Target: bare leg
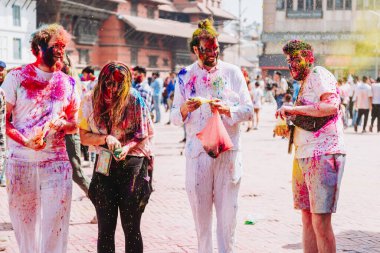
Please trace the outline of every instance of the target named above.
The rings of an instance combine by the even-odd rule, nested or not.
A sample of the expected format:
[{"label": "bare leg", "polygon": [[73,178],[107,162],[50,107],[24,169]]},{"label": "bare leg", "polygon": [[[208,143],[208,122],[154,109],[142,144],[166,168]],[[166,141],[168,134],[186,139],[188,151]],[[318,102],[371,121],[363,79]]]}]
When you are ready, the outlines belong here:
[{"label": "bare leg", "polygon": [[312,214],[312,222],[317,241],[318,249],[319,253],[336,253],[336,247],[335,238],[332,227],[331,222],[331,214],[329,213],[327,214]]},{"label": "bare leg", "polygon": [[309,210],[302,210],[302,214],[303,232],[303,243],[304,253],[318,253],[318,250],[316,236],[314,232],[312,220],[312,215]]}]

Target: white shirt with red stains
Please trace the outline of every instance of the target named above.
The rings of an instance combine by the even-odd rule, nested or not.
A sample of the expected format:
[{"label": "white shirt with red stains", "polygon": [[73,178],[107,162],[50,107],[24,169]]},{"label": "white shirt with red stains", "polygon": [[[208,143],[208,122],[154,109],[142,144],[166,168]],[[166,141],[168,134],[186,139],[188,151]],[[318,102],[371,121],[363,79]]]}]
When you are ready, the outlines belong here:
[{"label": "white shirt with red stains", "polygon": [[[340,116],[341,112],[339,110],[339,113],[318,131],[314,132],[304,130],[298,127],[295,128],[294,139],[294,143],[296,147],[295,158],[301,158],[315,157],[317,156],[335,154],[345,154],[343,126],[342,120]],[[326,69],[320,66],[315,66],[305,81],[302,93],[299,94],[299,98],[303,105],[318,104],[322,95],[327,93],[336,94],[336,101],[331,101],[331,103],[335,103],[339,102],[339,95],[337,89],[337,81],[333,74]]]}]

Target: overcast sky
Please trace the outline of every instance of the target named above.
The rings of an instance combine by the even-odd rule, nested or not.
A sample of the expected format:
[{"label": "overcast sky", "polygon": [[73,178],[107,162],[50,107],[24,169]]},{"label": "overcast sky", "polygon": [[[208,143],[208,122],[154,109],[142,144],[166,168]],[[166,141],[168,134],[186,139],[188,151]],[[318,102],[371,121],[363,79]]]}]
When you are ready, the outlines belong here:
[{"label": "overcast sky", "polygon": [[[262,10],[263,0],[241,0],[241,9],[243,14],[242,15],[243,19],[247,19],[248,24],[254,21],[259,22],[261,25],[263,21],[262,22],[263,17]],[[222,0],[222,8],[228,11],[233,14],[237,17],[239,16],[239,0]]]}]

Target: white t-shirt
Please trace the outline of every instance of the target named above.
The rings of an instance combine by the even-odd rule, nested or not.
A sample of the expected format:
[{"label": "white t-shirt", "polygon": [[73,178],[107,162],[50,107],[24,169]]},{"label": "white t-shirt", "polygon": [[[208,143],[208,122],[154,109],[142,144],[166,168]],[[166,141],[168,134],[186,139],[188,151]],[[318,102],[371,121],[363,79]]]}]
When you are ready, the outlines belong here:
[{"label": "white t-shirt", "polygon": [[250,92],[253,104],[253,108],[261,108],[262,106],[262,105],[261,101],[264,94],[263,95],[263,90],[259,87],[260,88],[255,88]]},{"label": "white t-shirt", "polygon": [[380,104],[380,83],[376,83],[372,84],[372,96],[373,94],[372,100],[372,104]]},{"label": "white t-shirt", "polygon": [[[296,147],[295,158],[302,158],[315,157],[317,156],[335,154],[345,154],[343,135],[343,123],[339,114],[337,116],[330,120],[326,125],[316,132],[307,131],[297,127],[295,128],[294,139],[294,143]],[[337,94],[337,100],[339,97],[336,86],[337,82],[333,74],[324,68],[317,65],[308,76],[303,88],[303,92],[299,94],[299,98],[302,104],[309,105],[315,104],[319,102],[322,95],[326,93],[330,93]]]},{"label": "white t-shirt", "polygon": [[[12,114],[12,121],[15,128],[27,138],[31,138],[35,136],[36,131],[41,130],[45,124],[61,115],[66,116],[68,119],[77,118],[77,112],[80,104],[77,92],[75,88],[75,83],[74,79],[59,71],[52,73],[46,73],[30,64],[25,66],[12,70],[6,77],[2,87],[6,97],[6,101],[14,106]],[[65,144],[64,133],[51,130],[46,137],[47,146],[41,151],[36,151],[26,147],[16,142],[12,138],[7,137],[8,158],[31,161],[61,161],[68,160]]]},{"label": "white t-shirt", "polygon": [[343,100],[344,105],[349,103],[349,99],[350,89],[351,89],[349,84],[347,83],[346,83],[339,87],[339,89],[340,95]]},{"label": "white t-shirt", "polygon": [[356,105],[358,109],[369,109],[370,107],[370,99],[368,98],[372,97],[372,91],[371,86],[366,83],[361,83],[356,87],[355,92],[353,99],[355,102],[356,100]]}]

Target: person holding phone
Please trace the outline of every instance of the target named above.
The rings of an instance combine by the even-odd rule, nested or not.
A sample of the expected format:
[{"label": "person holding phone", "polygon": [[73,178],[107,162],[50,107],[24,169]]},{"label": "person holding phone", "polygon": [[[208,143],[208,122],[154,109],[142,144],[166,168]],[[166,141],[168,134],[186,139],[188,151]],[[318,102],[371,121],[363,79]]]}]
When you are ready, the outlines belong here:
[{"label": "person holding phone", "polygon": [[118,213],[120,209],[121,222],[125,236],[125,253],[143,253],[143,245],[140,227],[141,217],[152,191],[151,184],[152,155],[151,150],[151,139],[153,135],[153,125],[149,111],[143,99],[137,90],[133,89],[131,84],[132,78],[130,70],[126,65],[120,62],[110,62],[103,67],[98,78],[99,82],[95,87],[93,91],[84,97],[80,112],[80,137],[83,145],[95,146],[98,151],[92,179],[89,190],[89,196],[96,209],[98,224],[98,232],[97,253],[115,253],[115,233]]}]

